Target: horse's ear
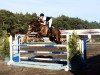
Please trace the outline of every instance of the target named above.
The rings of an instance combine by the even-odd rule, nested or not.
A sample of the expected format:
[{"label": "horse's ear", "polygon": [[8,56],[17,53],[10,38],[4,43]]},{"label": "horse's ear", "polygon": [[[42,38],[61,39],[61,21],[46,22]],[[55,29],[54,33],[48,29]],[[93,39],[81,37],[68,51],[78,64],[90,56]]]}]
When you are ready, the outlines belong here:
[{"label": "horse's ear", "polygon": [[32,22],[28,23],[26,24],[28,25],[32,24],[30,23]]},{"label": "horse's ear", "polygon": [[27,24],[29,25],[33,23],[33,21],[31,21]]}]

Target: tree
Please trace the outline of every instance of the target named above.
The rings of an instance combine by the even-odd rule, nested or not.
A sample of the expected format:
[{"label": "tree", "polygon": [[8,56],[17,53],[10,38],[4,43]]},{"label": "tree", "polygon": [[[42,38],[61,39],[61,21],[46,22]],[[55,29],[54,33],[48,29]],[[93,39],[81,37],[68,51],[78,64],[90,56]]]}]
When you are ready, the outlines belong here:
[{"label": "tree", "polygon": [[74,31],[69,39],[68,45],[69,47],[69,63],[70,61],[71,70],[76,71],[82,69],[82,66],[83,62],[80,50],[78,50],[78,49],[79,44],[78,46],[79,37],[78,36]]}]

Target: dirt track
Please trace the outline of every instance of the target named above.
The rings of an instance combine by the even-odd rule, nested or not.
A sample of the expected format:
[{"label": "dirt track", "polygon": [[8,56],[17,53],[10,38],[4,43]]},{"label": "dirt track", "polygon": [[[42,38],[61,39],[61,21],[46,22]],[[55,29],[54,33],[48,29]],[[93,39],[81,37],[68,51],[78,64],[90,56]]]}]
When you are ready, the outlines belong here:
[{"label": "dirt track", "polygon": [[5,62],[4,61],[0,61],[0,67],[1,65],[0,71],[0,75],[67,75],[67,74],[64,70],[60,71],[47,70],[41,69],[31,68],[19,67],[11,66],[7,66]]},{"label": "dirt track", "polygon": [[87,63],[88,61],[88,66],[86,70],[84,70],[77,72],[72,72],[68,71],[70,72],[66,72],[63,70],[59,71],[47,70],[41,69],[31,68],[19,67],[11,66],[7,66],[5,62],[1,60],[0,61],[0,68],[1,66],[0,71],[0,75],[100,75],[100,44],[88,44],[87,47],[87,53],[88,59]]}]

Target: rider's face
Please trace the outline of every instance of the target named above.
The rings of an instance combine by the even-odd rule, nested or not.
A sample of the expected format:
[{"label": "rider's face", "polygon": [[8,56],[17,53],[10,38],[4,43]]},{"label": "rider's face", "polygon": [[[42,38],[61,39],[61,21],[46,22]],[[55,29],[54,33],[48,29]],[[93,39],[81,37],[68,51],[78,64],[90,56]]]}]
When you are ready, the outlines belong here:
[{"label": "rider's face", "polygon": [[40,19],[43,19],[43,16],[40,16]]}]

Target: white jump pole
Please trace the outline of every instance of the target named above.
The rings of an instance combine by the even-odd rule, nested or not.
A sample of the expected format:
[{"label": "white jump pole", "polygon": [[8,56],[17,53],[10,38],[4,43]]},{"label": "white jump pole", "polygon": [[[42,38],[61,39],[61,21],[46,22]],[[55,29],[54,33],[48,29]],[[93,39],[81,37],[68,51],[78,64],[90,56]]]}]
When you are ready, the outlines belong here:
[{"label": "white jump pole", "polygon": [[[13,58],[14,56],[13,56],[13,43],[12,43],[12,35],[10,35],[10,38],[9,41],[10,41],[10,61],[7,63],[8,65],[14,64],[14,61]],[[67,65],[65,66],[65,71],[67,71],[70,70],[69,61],[68,59],[69,59],[68,41],[69,41],[69,35],[66,35],[67,43],[66,43],[66,49],[67,49]],[[18,43],[18,46],[20,46],[20,41],[18,41],[19,43]],[[54,47],[55,47],[56,45]],[[20,49],[20,47],[19,48]],[[64,46],[65,47],[65,46]],[[19,51],[19,50],[18,50]],[[20,52],[19,53],[20,53]],[[20,55],[20,54],[19,54]],[[19,57],[20,57],[20,56]],[[20,62],[20,61],[19,62]]]},{"label": "white jump pole", "polygon": [[69,71],[70,70],[69,59],[69,47],[68,49],[69,45],[68,47],[69,38],[69,34],[67,34],[66,37],[67,43],[66,43],[67,55],[67,66],[65,67],[65,71]]},{"label": "white jump pole", "polygon": [[13,60],[13,56],[12,45],[12,36],[11,34],[9,39],[10,45],[10,61],[6,64],[11,65],[14,61]]}]

